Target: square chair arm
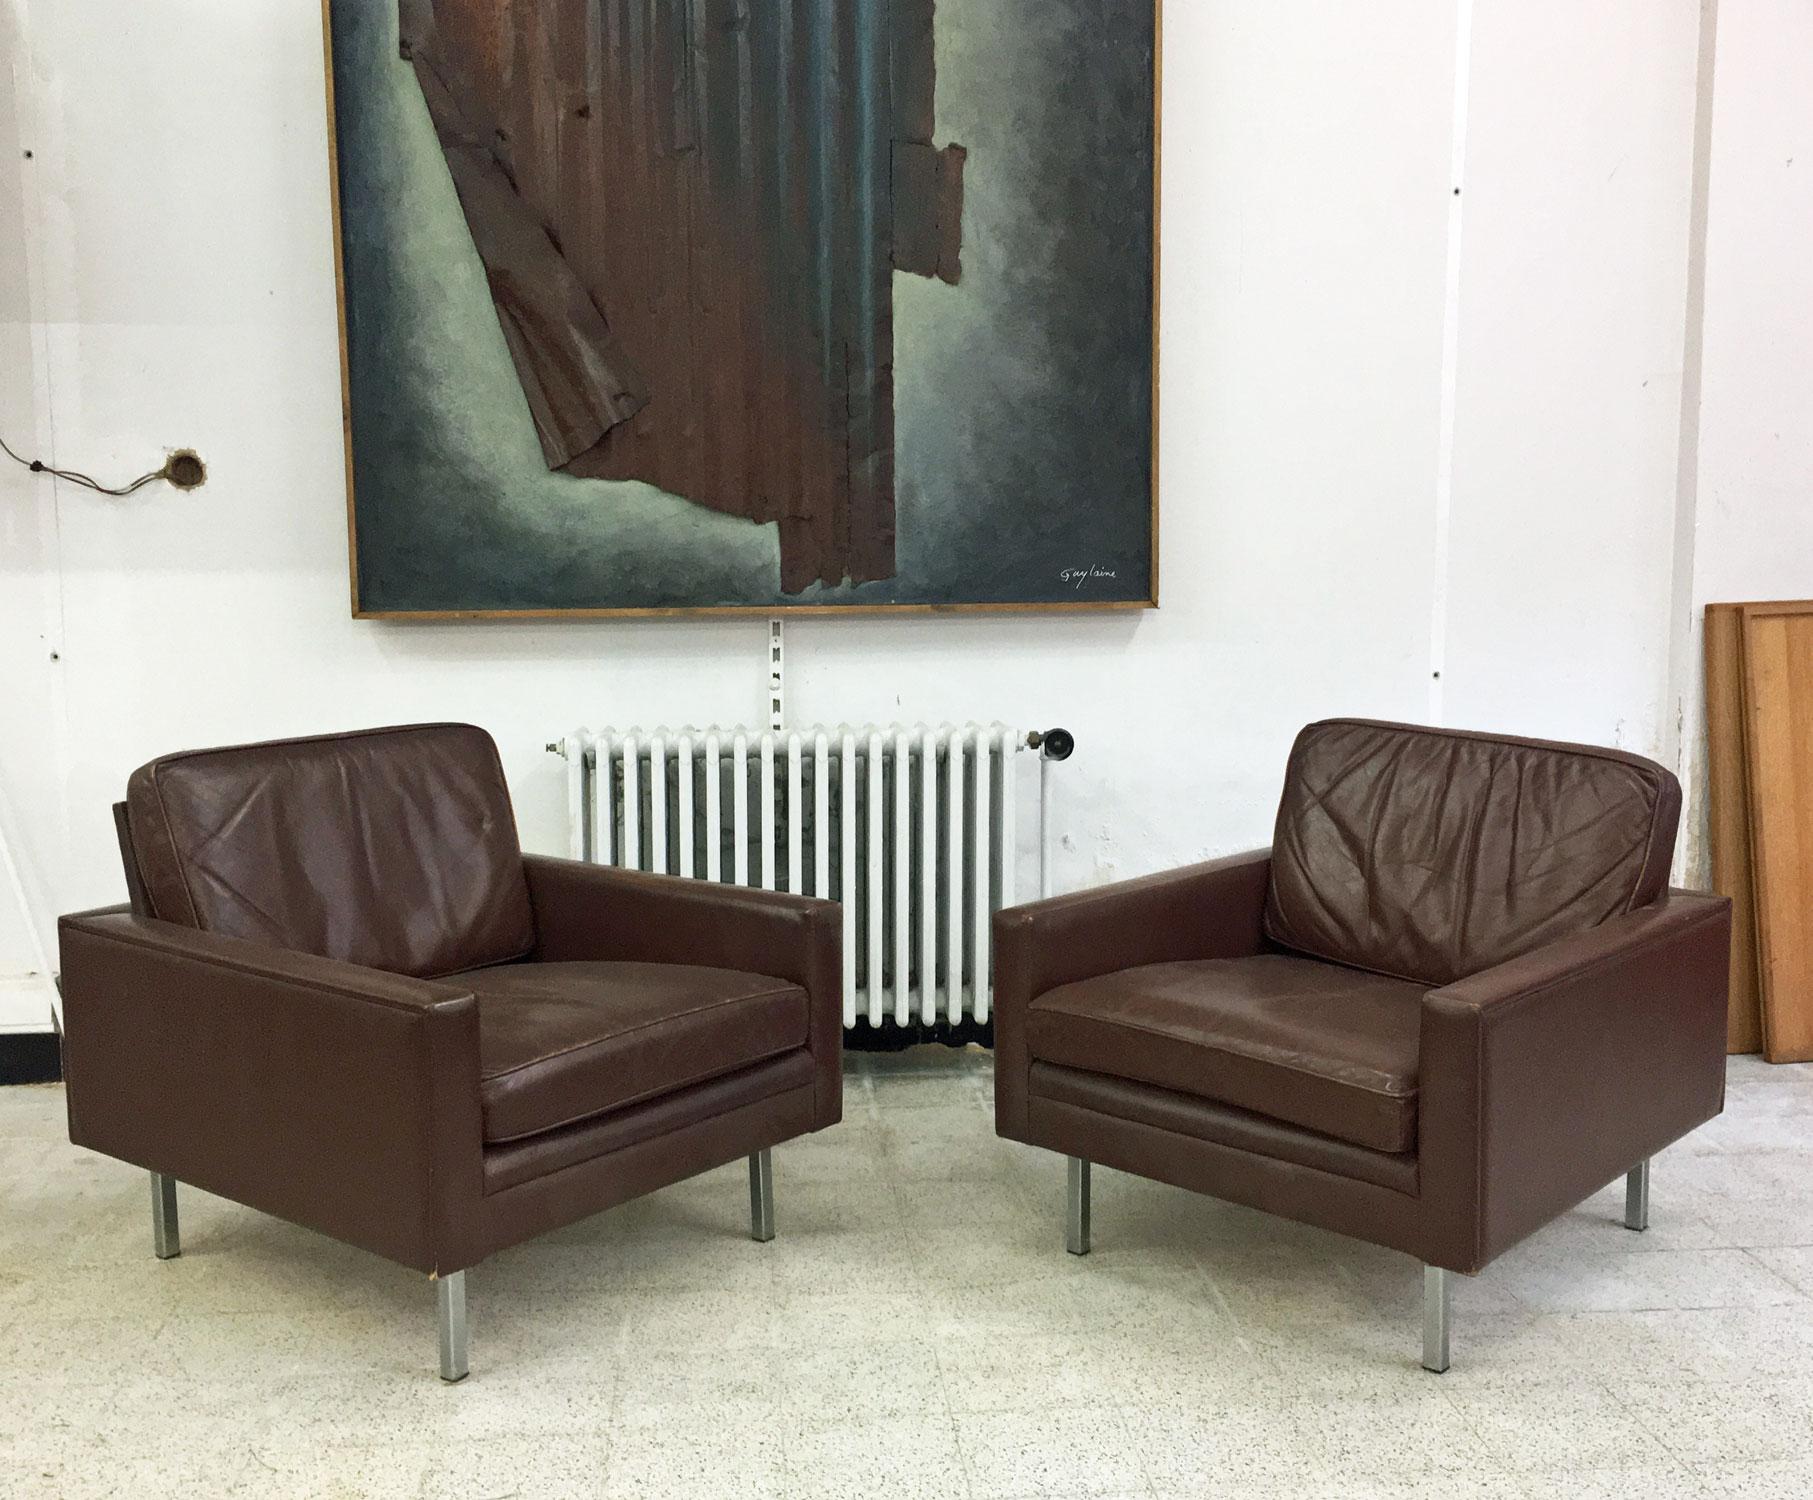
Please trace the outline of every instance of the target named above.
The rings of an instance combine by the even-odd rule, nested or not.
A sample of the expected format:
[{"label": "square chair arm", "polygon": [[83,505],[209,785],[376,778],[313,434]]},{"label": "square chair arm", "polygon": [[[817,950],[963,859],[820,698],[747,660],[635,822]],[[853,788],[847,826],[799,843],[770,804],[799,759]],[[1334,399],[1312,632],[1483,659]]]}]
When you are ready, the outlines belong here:
[{"label": "square chair arm", "polygon": [[1431,1264],[1473,1272],[1521,1239],[1721,1111],[1724,1094],[1730,903],[1726,898],[1674,890],[1657,902],[1427,994],[1421,1021],[1419,1153],[1421,1191],[1430,1212]]},{"label": "square chair arm", "polygon": [[524,861],[537,933],[536,958],[545,962],[604,960],[700,965],[769,976],[801,985],[810,999],[808,1045],[817,1066],[816,1129],[841,1119],[842,994],[841,916],[834,902],[689,878],[660,875],[531,854]]},{"label": "square chair arm", "polygon": [[477,1011],[472,994],[457,984],[424,981],[113,910],[65,916],[59,923],[64,999],[64,1047],[72,1141],[358,1245],[421,1271],[463,1269],[455,1204],[480,1194],[481,1162]]},{"label": "square chair arm", "polygon": [[1026,1085],[1030,1061],[1025,1040],[1025,1010],[1036,997],[1062,985],[1150,963],[1249,956],[1264,950],[1263,915],[1270,874],[1270,850],[1263,849],[1002,910],[993,919],[997,1131],[1005,1137],[1026,1138]]}]

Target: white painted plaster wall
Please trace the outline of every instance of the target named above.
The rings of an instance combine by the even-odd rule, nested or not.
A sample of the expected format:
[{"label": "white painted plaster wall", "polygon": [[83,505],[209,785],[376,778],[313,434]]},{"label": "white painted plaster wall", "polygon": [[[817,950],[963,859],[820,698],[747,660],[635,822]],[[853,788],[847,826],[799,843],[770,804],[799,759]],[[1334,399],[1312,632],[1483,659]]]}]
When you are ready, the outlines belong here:
[{"label": "white painted plaster wall", "polygon": [[1686,308],[1692,137],[1700,8],[1696,0],[1580,4],[1577,0],[1482,0],[1475,8],[1467,158],[1452,541],[1447,578],[1446,716],[1453,724],[1512,727],[1547,736],[1605,742],[1654,756],[1669,751],[1668,615]]},{"label": "white painted plaster wall", "polygon": [[[1704,772],[1703,682],[1698,675],[1701,611],[1709,601],[1813,598],[1813,7],[1801,0],[1719,0],[1707,244],[1703,379],[1691,609],[1692,667],[1684,685],[1688,719],[1689,789],[1699,791]],[[1704,881],[1709,870],[1703,797],[1688,807],[1688,874]]]},{"label": "white painted plaster wall", "polygon": [[[0,1031],[45,1029],[51,1017],[50,985],[33,914],[45,912],[53,896],[40,863],[23,856],[61,838],[56,799],[47,792],[56,772],[55,745],[44,716],[50,688],[46,623],[51,614],[54,577],[45,566],[45,529],[55,520],[47,485],[0,458]],[[34,435],[40,419],[36,357],[23,229],[24,149],[18,129],[20,93],[25,83],[19,14],[0,2],[0,434],[16,445]],[[11,880],[14,868],[25,891],[22,901]],[[27,809],[39,814],[26,826]]]},{"label": "white painted plaster wall", "polygon": [[[1573,736],[1673,754],[1668,638],[1699,7],[1691,0],[1410,0],[1363,8],[1342,0],[1171,0],[1166,7],[1161,611],[1133,618],[812,619],[788,624],[792,714],[798,721],[993,718],[1070,727],[1080,751],[1059,773],[1057,883],[1070,887],[1264,842],[1290,736],[1313,716],[1357,712]],[[765,677],[761,621],[391,626],[348,619],[335,316],[318,14],[308,0],[0,0],[0,41],[27,82],[18,103],[25,171],[0,166],[0,269],[25,224],[37,364],[17,356],[33,339],[1,330],[0,415],[64,461],[127,476],[190,444],[210,461],[209,485],[189,497],[156,488],[123,503],[0,473],[0,786],[47,915],[120,895],[108,806],[140,760],[182,746],[422,717],[471,717],[499,737],[529,846],[563,843],[563,771],[541,746],[574,723],[757,721]],[[1469,99],[1460,214],[1450,162],[1459,97]],[[1452,411],[1452,467],[1443,464],[1443,410]]]}]

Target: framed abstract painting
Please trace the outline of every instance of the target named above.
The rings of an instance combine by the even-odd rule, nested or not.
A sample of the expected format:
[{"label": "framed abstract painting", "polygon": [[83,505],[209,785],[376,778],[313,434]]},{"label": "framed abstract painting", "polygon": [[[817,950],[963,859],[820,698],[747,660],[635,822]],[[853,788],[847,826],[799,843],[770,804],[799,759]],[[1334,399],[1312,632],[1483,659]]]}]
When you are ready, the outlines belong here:
[{"label": "framed abstract painting", "polygon": [[329,0],[324,4],[342,328],[353,612],[368,617],[1148,607],[1156,603],[1158,0]]}]

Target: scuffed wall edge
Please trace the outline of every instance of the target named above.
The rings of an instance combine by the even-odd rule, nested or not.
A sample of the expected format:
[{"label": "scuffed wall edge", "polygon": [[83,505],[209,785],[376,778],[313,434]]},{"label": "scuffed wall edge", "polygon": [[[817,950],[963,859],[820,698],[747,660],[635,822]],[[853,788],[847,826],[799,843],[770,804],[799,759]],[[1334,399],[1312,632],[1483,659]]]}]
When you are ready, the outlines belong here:
[{"label": "scuffed wall edge", "polygon": [[[25,840],[19,789],[11,775],[22,738],[41,737],[59,741],[62,719],[55,644],[61,583],[56,563],[55,486],[8,462],[0,479],[0,535],[25,587],[12,589],[0,606],[6,656],[0,681],[7,703],[7,728],[0,744],[0,929],[7,937],[0,951],[0,1032],[42,1032],[60,1019],[60,1001],[53,982],[54,916],[48,894],[52,882]],[[0,226],[17,227],[9,237],[17,265],[5,267],[12,290],[0,303],[0,370],[0,423],[15,446],[35,454],[47,452],[49,419],[38,216],[35,210],[35,179],[39,164],[27,0],[0,0],[0,202]]]},{"label": "scuffed wall edge", "polygon": [[1706,783],[1706,733],[1701,620],[1695,605],[1695,585],[1708,240],[1719,0],[1702,0],[1697,65],[1688,246],[1688,273],[1677,465],[1667,687],[1663,728],[1673,741],[1666,746],[1683,787],[1682,835],[1677,841],[1672,877],[1675,884],[1706,888],[1710,885]]}]

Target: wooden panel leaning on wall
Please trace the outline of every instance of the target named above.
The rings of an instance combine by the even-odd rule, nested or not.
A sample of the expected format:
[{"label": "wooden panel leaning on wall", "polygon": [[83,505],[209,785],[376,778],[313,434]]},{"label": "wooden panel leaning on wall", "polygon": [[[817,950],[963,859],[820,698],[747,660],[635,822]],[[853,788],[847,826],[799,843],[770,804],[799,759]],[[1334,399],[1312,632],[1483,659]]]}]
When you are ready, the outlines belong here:
[{"label": "wooden panel leaning on wall", "polygon": [[1709,825],[1713,887],[1734,902],[1728,1047],[1733,1053],[1762,1051],[1771,1062],[1813,1060],[1813,600],[1708,604],[1704,621],[1708,736]]},{"label": "wooden panel leaning on wall", "polygon": [[1728,1051],[1734,1054],[1761,1052],[1763,1040],[1760,1008],[1746,766],[1742,606],[1733,602],[1707,605],[1704,623],[1705,687],[1708,739],[1709,838],[1713,889],[1733,900],[1729,995]]},{"label": "wooden panel leaning on wall", "polygon": [[1813,602],[1746,605],[1742,612],[1746,748],[1759,984],[1765,1055],[1772,1061],[1813,1061]]}]

